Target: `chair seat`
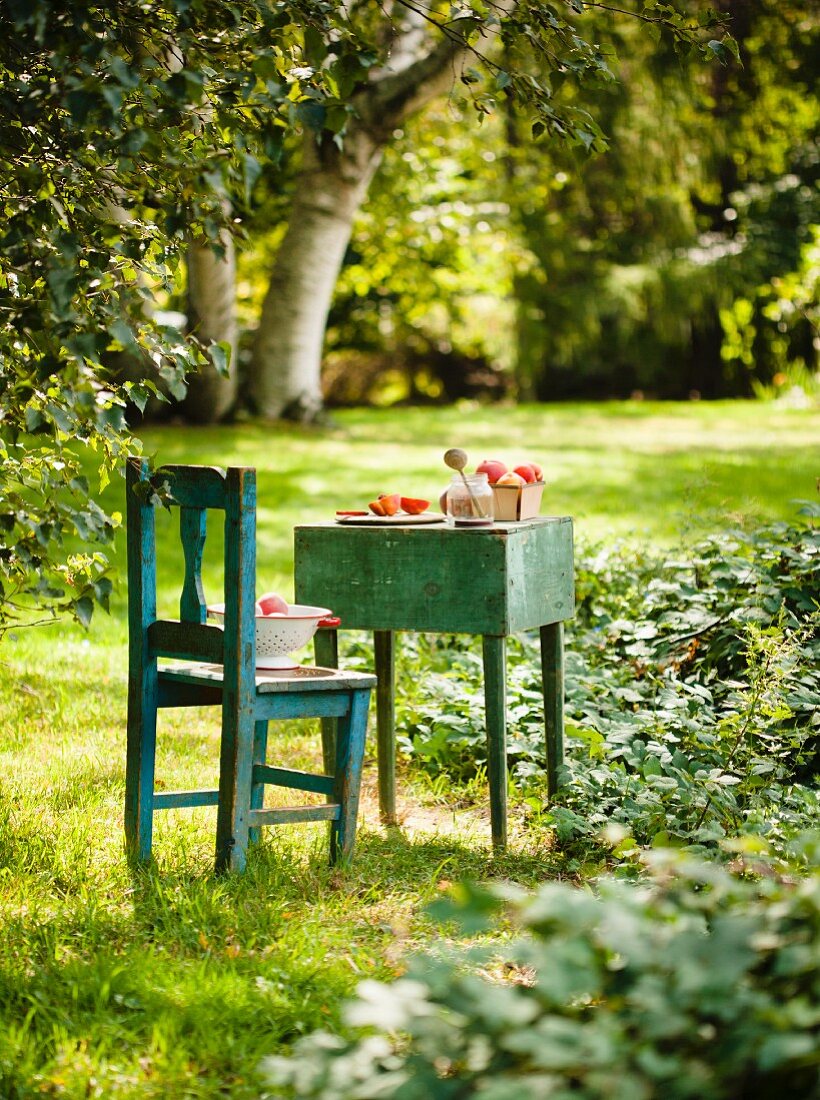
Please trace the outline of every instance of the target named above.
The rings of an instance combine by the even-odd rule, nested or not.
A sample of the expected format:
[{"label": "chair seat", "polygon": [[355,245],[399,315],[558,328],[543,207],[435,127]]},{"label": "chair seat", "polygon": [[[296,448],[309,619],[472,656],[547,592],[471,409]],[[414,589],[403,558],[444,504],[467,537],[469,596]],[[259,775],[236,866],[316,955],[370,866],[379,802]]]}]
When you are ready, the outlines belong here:
[{"label": "chair seat", "polygon": [[[376,677],[371,674],[311,666],[299,666],[291,669],[273,670],[257,669],[255,679],[257,694],[284,693],[325,692],[335,689],[342,691],[361,689],[373,689],[376,685]],[[223,681],[223,666],[218,664],[185,662],[159,666],[159,679],[171,682],[220,687]]]}]

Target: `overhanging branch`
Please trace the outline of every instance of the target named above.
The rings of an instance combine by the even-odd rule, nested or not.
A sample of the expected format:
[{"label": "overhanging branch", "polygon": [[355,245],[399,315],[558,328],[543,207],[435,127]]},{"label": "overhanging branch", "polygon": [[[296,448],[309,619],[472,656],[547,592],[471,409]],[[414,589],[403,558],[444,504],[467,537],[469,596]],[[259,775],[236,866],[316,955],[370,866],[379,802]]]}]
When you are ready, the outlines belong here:
[{"label": "overhanging branch", "polygon": [[[487,60],[469,41],[471,34],[482,26],[477,19],[469,16],[463,16],[447,23],[438,22],[415,0],[397,0],[401,5],[427,21],[442,37],[434,47],[421,57],[397,71],[386,71],[372,81],[368,88],[360,97],[360,110],[370,121],[392,128],[442,92],[453,82],[457,66],[471,54],[486,64]],[[501,17],[515,8],[516,0],[507,0],[494,6]],[[496,33],[488,33],[485,28],[483,32],[486,40],[494,38]]]}]

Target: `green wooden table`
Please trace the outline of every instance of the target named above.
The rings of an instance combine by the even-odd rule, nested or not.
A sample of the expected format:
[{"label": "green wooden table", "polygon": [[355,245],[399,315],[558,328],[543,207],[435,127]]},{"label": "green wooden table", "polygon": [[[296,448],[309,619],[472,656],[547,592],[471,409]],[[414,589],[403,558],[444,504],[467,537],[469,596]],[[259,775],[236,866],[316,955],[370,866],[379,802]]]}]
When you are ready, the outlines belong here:
[{"label": "green wooden table", "polygon": [[[396,631],[482,635],[492,839],[495,846],[504,846],[507,837],[506,684],[506,636],[523,631],[539,629],[545,718],[545,755],[550,793],[554,793],[563,756],[563,621],[574,615],[573,532],[570,517],[542,517],[480,529],[456,529],[443,525],[352,526],[333,523],[299,526],[295,530],[295,601],[329,607],[341,618],[343,629],[374,631],[380,811],[385,823],[396,822],[394,690]],[[323,665],[336,663],[334,635],[317,633],[317,662]]]}]

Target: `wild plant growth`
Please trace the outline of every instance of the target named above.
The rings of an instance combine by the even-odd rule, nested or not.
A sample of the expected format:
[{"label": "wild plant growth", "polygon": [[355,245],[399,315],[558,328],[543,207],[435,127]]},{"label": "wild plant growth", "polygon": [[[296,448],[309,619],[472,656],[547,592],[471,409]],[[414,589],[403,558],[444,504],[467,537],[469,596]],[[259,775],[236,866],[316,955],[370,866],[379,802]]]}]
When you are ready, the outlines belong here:
[{"label": "wild plant growth", "polygon": [[[546,803],[537,637],[509,644],[509,759],[514,786],[530,812],[555,831],[560,844],[579,852],[605,834],[623,857],[642,845],[677,846],[718,855],[726,837],[753,833],[762,848],[784,853],[791,838],[816,819],[818,804],[815,776],[820,718],[820,530],[809,522],[715,535],[674,556],[624,545],[588,549],[577,561],[577,615],[567,632],[567,750],[563,789],[551,804]],[[404,748],[415,765],[434,777],[443,770],[467,784],[483,765],[485,751],[479,651],[463,639],[425,638],[405,643],[405,660],[426,666],[424,699],[405,693],[399,706]]]},{"label": "wild plant growth", "polygon": [[406,974],[391,984],[367,980],[347,1008],[348,1040],[322,1030],[298,1041],[292,1057],[268,1059],[264,1065],[273,1096],[325,1100],[561,1100],[725,1100],[816,1096],[820,1063],[816,1044],[818,968],[815,947],[820,928],[820,879],[783,880],[770,871],[751,881],[698,858],[668,851],[652,854],[639,888],[610,876],[598,881],[596,893],[564,883],[547,883],[531,896],[502,886],[489,889],[462,888],[438,912],[469,934],[487,930],[505,917],[518,931],[503,948],[479,943],[412,959]]}]

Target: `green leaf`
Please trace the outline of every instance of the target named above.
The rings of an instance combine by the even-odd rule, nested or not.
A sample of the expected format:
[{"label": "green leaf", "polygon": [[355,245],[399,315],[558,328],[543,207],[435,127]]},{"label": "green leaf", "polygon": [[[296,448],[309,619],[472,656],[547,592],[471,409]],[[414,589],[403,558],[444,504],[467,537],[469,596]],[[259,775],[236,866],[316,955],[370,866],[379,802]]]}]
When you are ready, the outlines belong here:
[{"label": "green leaf", "polygon": [[47,423],[41,411],[35,407],[30,405],[25,408],[24,417],[26,431],[30,433],[35,433]]},{"label": "green leaf", "polygon": [[107,431],[122,432],[126,430],[127,426],[124,406],[117,404],[111,403],[98,408],[95,418],[97,427]]},{"label": "green leaf", "polygon": [[304,33],[305,49],[305,55],[308,62],[313,68],[318,68],[327,56],[328,52],[327,45],[320,31],[314,26],[308,25],[305,29]]},{"label": "green leaf", "polygon": [[107,329],[112,338],[116,341],[126,350],[133,351],[137,349],[138,345],[132,328],[124,319],[116,318],[108,324]]},{"label": "green leaf", "polygon": [[55,264],[50,269],[47,276],[47,281],[57,315],[63,317],[67,315],[74,294],[78,284],[77,275],[73,266],[60,266]]},{"label": "green leaf", "polygon": [[313,101],[307,100],[296,104],[294,110],[295,117],[300,124],[314,131],[319,132],[323,129],[326,114],[326,110],[324,106]]},{"label": "green leaf", "polygon": [[76,429],[76,419],[62,406],[53,402],[47,402],[45,410],[59,430],[67,434],[71,434]]},{"label": "green leaf", "polygon": [[114,55],[109,58],[108,66],[111,73],[125,89],[132,90],[139,86],[140,82],[140,77],[138,71],[129,66],[121,57]]},{"label": "green leaf", "polygon": [[76,618],[86,629],[90,624],[93,616],[94,608],[94,602],[89,596],[83,596],[74,603],[73,610]]},{"label": "green leaf", "polygon": [[223,341],[211,343],[207,348],[214,366],[220,375],[227,377],[229,372],[232,351],[230,343]]},{"label": "green leaf", "polygon": [[243,160],[243,172],[245,201],[249,206],[254,185],[262,173],[262,165],[256,157],[249,153],[245,153]]}]

